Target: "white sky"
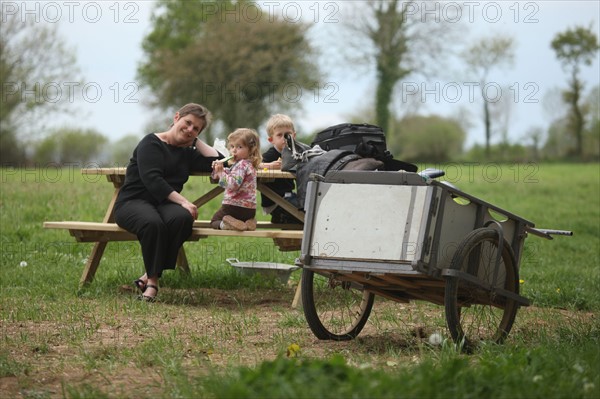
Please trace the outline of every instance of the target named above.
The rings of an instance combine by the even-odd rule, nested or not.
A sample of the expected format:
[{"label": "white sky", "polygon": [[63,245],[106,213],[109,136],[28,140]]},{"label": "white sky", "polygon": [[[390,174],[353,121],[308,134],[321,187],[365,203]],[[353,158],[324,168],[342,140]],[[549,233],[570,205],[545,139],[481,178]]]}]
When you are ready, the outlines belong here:
[{"label": "white sky", "polygon": [[[67,45],[77,51],[77,60],[87,85],[74,88],[79,98],[73,105],[74,112],[69,116],[61,116],[50,121],[50,125],[94,128],[114,141],[128,134],[142,135],[150,122],[157,119],[156,113],[144,105],[146,98],[136,79],[136,69],[143,56],[141,45],[143,37],[151,31],[150,20],[153,1],[73,1],[27,2],[2,0],[5,11],[18,12],[24,18],[38,18],[41,23],[57,23]],[[543,108],[542,100],[548,91],[565,86],[567,78],[549,45],[555,34],[576,25],[592,26],[598,36],[600,1],[464,1],[437,3],[434,11],[426,12],[422,5],[412,11],[423,18],[448,19],[456,5],[464,7],[459,22],[465,27],[464,34],[472,39],[482,35],[512,35],[518,42],[514,67],[492,72],[489,80],[502,87],[511,87],[500,94],[511,96],[514,102],[510,122],[510,139],[517,141],[533,126],[548,127],[552,117]],[[333,54],[323,68],[328,74],[320,85],[322,97],[315,99],[314,92],[303,92],[300,99],[305,111],[294,116],[299,133],[306,132],[348,121],[349,115],[362,111],[374,101],[374,72],[340,67],[330,68],[332,63],[339,65],[333,45],[344,43],[332,42],[332,32],[344,18],[361,18],[346,13],[349,2],[309,1],[264,1],[264,5],[282,18],[293,21],[299,18],[314,25],[310,35],[322,52]],[[456,115],[461,107],[471,112],[474,125],[469,131],[468,143],[483,142],[482,128],[479,123],[481,104],[479,98],[470,99],[469,79],[458,74],[436,80],[426,80],[421,77],[409,77],[402,83],[407,89],[424,88],[428,94],[397,94],[394,103],[395,110],[403,109],[411,101],[420,103],[420,114]],[[597,59],[593,65],[581,70],[588,89],[599,84],[599,63]],[[252,9],[241,11],[238,17],[253,18]],[[450,71],[460,71],[464,66],[457,64],[446,67]],[[159,115],[167,122],[172,115]]]}]

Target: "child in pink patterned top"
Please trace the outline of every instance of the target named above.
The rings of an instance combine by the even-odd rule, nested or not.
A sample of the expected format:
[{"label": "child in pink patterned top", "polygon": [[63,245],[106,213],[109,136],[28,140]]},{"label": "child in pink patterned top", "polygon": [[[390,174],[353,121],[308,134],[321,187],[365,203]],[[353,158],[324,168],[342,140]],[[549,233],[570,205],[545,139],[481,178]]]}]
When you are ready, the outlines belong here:
[{"label": "child in pink patterned top", "polygon": [[256,230],[256,182],[257,168],[262,160],[259,137],[254,129],[240,128],[231,133],[227,138],[229,150],[233,158],[228,162],[234,164],[230,167],[225,167],[224,162],[220,161],[213,162],[212,178],[218,179],[218,184],[225,189],[224,196],[221,207],[213,216],[211,220],[211,227],[216,229],[245,231],[246,230]]}]

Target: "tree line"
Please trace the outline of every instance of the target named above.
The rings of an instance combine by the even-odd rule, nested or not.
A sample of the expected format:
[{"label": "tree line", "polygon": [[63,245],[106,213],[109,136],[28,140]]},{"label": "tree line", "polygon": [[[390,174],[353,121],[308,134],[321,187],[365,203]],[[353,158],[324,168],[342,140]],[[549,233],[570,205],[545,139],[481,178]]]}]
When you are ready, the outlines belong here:
[{"label": "tree line", "polygon": [[[484,89],[489,86],[492,72],[506,70],[514,65],[517,40],[509,35],[480,37],[473,43],[461,43],[462,26],[452,23],[451,17],[436,21],[424,20],[413,8],[428,2],[380,0],[352,4],[360,9],[361,18],[345,21],[341,13],[336,28],[339,48],[329,48],[327,52],[336,53],[348,64],[375,70],[376,80],[371,99],[349,121],[374,123],[384,128],[391,152],[397,157],[408,161],[439,162],[460,159],[528,160],[551,159],[596,160],[600,159],[599,144],[598,87],[587,88],[580,72],[596,60],[599,49],[598,39],[592,27],[576,26],[557,33],[549,44],[565,72],[565,83],[560,95],[564,116],[552,120],[549,128],[533,127],[527,132],[524,143],[512,143],[508,140],[510,105],[507,101],[492,101]],[[164,110],[171,110],[191,100],[205,104],[215,114],[217,130],[228,132],[240,126],[259,126],[274,112],[298,113],[299,104],[290,100],[297,91],[312,91],[323,79],[327,66],[321,65],[322,55],[311,35],[311,23],[283,17],[249,0],[199,1],[161,0],[156,3],[151,22],[151,29],[141,44],[144,56],[139,65],[138,80],[152,95],[151,106]],[[49,95],[37,95],[36,90],[53,90],[35,82],[82,81],[73,53],[68,50],[56,27],[19,20],[18,16],[1,14],[0,31],[0,76],[2,83],[0,115],[0,157],[3,163],[21,164],[28,162],[82,162],[93,159],[103,162],[125,164],[131,148],[139,138],[127,136],[114,146],[100,132],[69,127],[56,129],[43,137],[32,135],[22,120],[36,121],[68,110],[68,103],[44,101]],[[445,64],[438,61],[459,55],[469,79],[478,81],[477,94],[480,98],[484,144],[464,150],[467,128],[464,115],[449,118],[436,115],[421,116],[407,103],[399,110],[394,109],[394,98],[411,75],[435,76]],[[17,85],[30,87],[29,95],[23,96]],[[128,147],[119,154],[114,148]],[[494,144],[493,136],[501,138]]]}]

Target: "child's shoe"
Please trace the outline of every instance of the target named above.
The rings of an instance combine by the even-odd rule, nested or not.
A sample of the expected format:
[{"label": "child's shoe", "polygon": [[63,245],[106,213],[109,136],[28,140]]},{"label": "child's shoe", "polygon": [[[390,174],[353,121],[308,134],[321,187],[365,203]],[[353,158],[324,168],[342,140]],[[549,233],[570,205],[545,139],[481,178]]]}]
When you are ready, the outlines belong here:
[{"label": "child's shoe", "polygon": [[246,223],[233,217],[229,215],[223,216],[221,229],[226,230],[232,230],[243,231],[247,230],[247,228]]},{"label": "child's shoe", "polygon": [[253,219],[250,219],[245,222],[246,226],[246,228],[248,231],[252,231],[256,230],[257,224],[257,222],[255,218],[251,218]]}]

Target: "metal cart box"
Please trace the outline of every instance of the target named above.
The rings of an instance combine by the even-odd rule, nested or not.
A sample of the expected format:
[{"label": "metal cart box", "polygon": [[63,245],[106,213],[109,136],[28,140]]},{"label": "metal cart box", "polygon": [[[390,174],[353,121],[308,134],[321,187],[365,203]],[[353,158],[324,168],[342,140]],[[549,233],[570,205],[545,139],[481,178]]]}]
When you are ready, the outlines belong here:
[{"label": "metal cart box", "polygon": [[324,180],[316,178],[308,184],[304,237],[301,252],[301,259],[305,266],[335,266],[340,270],[388,273],[402,273],[418,272],[433,276],[439,276],[442,270],[448,267],[459,244],[466,235],[489,222],[495,222],[501,226],[505,240],[510,242],[518,262],[526,227],[534,224],[446,184],[435,181],[427,181],[418,174],[399,172],[341,172],[328,175]]}]

